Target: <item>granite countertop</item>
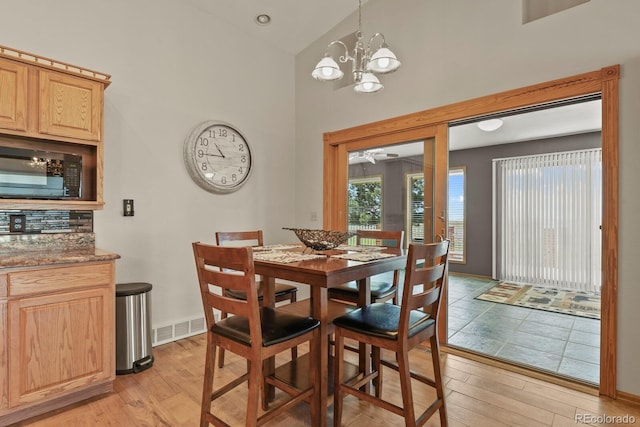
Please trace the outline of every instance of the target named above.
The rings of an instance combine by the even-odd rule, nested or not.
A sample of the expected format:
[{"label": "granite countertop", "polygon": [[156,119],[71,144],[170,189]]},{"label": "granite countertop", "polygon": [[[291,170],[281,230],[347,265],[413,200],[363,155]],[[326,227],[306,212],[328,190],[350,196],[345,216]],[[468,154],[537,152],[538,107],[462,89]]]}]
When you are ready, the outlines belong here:
[{"label": "granite countertop", "polygon": [[93,233],[58,233],[56,234],[21,234],[0,236],[0,271],[6,268],[27,267],[113,260],[121,258],[118,254],[95,248],[95,238]]},{"label": "granite countertop", "polygon": [[88,262],[105,261],[119,259],[120,255],[97,248],[93,247],[87,248],[77,248],[69,250],[64,249],[40,251],[30,250],[4,252],[0,252],[0,271],[5,268],[24,267]]}]

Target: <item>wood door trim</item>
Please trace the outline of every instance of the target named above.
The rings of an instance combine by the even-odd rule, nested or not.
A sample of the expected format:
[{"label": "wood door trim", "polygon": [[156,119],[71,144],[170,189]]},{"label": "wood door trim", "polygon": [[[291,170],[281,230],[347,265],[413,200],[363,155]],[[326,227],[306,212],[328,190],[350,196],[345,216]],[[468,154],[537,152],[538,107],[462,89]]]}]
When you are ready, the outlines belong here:
[{"label": "wood door trim", "polygon": [[619,185],[619,147],[618,143],[619,133],[618,129],[619,107],[618,96],[619,68],[610,67],[603,70],[602,93],[602,160],[603,166],[602,177],[603,185],[602,254],[601,328],[600,357],[600,393],[616,399],[617,388],[617,323],[618,313],[617,309],[618,287],[618,233],[619,201],[618,197]]},{"label": "wood door trim", "polygon": [[345,211],[346,199],[338,188],[346,186],[346,159],[338,157],[340,152],[420,139],[432,126],[445,125],[452,121],[464,119],[586,95],[600,93],[602,97],[603,204],[602,245],[602,308],[600,358],[600,394],[615,398],[617,379],[617,348],[618,242],[618,193],[619,189],[618,162],[619,157],[618,132],[619,102],[618,83],[620,76],[620,65],[613,65],[602,69],[494,94],[435,108],[323,134],[324,148],[324,175],[323,224],[325,228],[345,229],[339,220],[347,213],[337,214],[336,210]]}]

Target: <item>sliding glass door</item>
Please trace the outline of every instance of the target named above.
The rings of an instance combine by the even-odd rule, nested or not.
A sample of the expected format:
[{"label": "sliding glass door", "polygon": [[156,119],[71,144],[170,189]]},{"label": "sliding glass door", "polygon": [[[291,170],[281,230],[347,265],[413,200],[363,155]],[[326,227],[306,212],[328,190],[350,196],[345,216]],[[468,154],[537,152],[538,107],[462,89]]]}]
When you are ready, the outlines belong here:
[{"label": "sliding glass door", "polygon": [[[447,137],[448,125],[442,124],[415,128],[404,131],[390,132],[370,138],[364,136],[368,131],[364,129],[364,134],[354,133],[349,130],[325,134],[324,193],[323,225],[325,229],[340,230],[370,228],[405,231],[405,245],[414,242],[430,243],[447,237],[447,205],[448,157]],[[446,341],[446,293],[440,310],[439,337]],[[411,181],[412,177],[421,176],[423,182]]]},{"label": "sliding glass door", "polygon": [[[416,242],[432,241],[433,237],[433,166],[425,167],[425,159],[433,159],[433,138],[425,141],[416,141],[361,150],[355,150],[348,153],[348,173],[347,192],[348,202],[347,227],[351,232],[361,229],[393,231],[403,230],[405,234],[405,245]],[[432,171],[425,184],[424,176],[425,170]]]}]

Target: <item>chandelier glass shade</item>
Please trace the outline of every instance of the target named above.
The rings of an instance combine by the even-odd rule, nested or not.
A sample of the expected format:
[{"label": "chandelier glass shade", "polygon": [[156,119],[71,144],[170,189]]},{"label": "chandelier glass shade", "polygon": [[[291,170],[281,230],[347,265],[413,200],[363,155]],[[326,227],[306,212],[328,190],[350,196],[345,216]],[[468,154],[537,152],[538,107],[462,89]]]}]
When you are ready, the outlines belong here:
[{"label": "chandelier glass shade", "polygon": [[378,78],[372,73],[363,73],[360,81],[357,81],[354,87],[354,91],[361,93],[369,93],[376,92],[382,89],[383,87]]},{"label": "chandelier glass shade", "polygon": [[[321,81],[332,81],[341,79],[344,74],[339,65],[330,52],[333,46],[339,46],[343,49],[337,59],[341,63],[351,62],[352,73],[355,84],[354,90],[359,93],[370,93],[382,90],[383,86],[375,74],[385,74],[397,70],[401,64],[394,53],[388,47],[383,34],[377,33],[370,38],[366,46],[362,40],[361,7],[361,0],[359,0],[359,26],[356,35],[357,41],[351,53],[345,43],[339,40],[330,42],[324,56],[318,63],[312,72],[312,77]],[[377,49],[374,49],[374,42],[378,42]]]},{"label": "chandelier glass shade", "polygon": [[334,59],[329,56],[323,57],[312,72],[313,77],[318,80],[329,81],[337,80],[342,78],[344,74],[341,70],[339,66]]}]

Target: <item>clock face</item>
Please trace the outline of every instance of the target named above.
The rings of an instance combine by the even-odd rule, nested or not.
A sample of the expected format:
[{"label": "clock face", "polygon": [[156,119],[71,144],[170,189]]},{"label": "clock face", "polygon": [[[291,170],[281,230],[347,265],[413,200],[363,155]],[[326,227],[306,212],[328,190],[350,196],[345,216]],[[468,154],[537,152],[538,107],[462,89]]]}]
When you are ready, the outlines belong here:
[{"label": "clock face", "polygon": [[230,124],[218,121],[208,121],[200,124],[194,128],[185,141],[184,148],[184,159],[187,170],[194,181],[205,190],[215,193],[227,193],[235,191],[247,181],[252,167],[252,158],[249,146],[244,136]]}]

